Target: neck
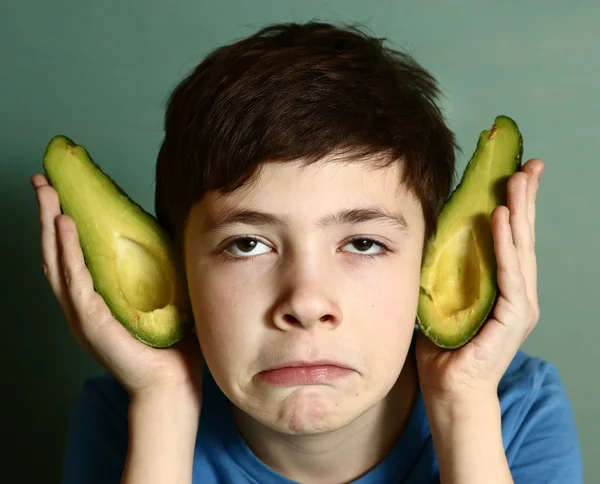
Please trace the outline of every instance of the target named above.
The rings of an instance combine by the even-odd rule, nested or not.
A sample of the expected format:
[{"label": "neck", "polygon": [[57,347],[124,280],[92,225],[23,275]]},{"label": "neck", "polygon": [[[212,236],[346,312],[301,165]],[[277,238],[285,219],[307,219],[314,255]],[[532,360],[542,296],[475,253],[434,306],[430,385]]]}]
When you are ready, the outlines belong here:
[{"label": "neck", "polygon": [[257,457],[276,472],[297,482],[342,483],[350,482],[370,471],[388,455],[405,429],[418,391],[417,372],[412,349],[408,354],[406,361],[398,380],[384,399],[350,424],[343,428],[326,434],[302,436],[282,434],[263,426],[254,420],[243,415],[234,406],[234,418],[240,432]]}]

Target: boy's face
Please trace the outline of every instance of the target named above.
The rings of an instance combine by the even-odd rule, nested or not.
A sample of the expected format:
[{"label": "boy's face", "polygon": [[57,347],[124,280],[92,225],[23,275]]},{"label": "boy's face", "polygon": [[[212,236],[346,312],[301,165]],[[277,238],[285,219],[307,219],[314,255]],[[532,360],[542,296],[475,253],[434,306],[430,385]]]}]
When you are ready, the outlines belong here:
[{"label": "boy's face", "polygon": [[[418,296],[421,258],[425,225],[420,203],[399,184],[400,170],[397,164],[383,170],[374,170],[361,163],[345,164],[329,161],[302,168],[298,163],[264,164],[258,179],[238,192],[221,197],[210,192],[191,211],[185,242],[186,268],[197,333],[207,365],[220,388],[237,407],[261,423],[280,432],[304,434],[338,429],[353,421],[382,401],[400,375],[413,335]],[[259,212],[282,219],[280,223],[270,223],[267,216],[238,216],[237,222],[212,231],[208,228],[239,210]],[[351,214],[350,210],[375,209],[396,215],[397,220],[370,217],[370,211]],[[299,362],[307,365],[324,360],[332,363],[314,368],[289,368]],[[329,216],[344,211],[349,215],[338,220]]]}]

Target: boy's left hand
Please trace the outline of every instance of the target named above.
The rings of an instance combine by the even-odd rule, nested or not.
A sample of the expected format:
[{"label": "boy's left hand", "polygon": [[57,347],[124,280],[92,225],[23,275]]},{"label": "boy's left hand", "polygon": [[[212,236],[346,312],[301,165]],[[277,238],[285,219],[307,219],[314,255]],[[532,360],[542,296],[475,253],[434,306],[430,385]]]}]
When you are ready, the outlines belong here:
[{"label": "boy's left hand", "polygon": [[469,343],[457,350],[446,350],[438,347],[422,334],[418,335],[416,355],[421,388],[425,399],[446,402],[475,402],[482,396],[486,398],[497,398],[497,388],[501,378],[522,344],[539,320],[539,310],[537,292],[537,270],[535,250],[535,200],[544,164],[540,159],[531,159],[516,173],[510,177],[507,187],[507,205],[496,208],[492,214],[491,221],[495,252],[498,265],[497,279],[499,288],[499,296],[492,314],[481,330]]}]

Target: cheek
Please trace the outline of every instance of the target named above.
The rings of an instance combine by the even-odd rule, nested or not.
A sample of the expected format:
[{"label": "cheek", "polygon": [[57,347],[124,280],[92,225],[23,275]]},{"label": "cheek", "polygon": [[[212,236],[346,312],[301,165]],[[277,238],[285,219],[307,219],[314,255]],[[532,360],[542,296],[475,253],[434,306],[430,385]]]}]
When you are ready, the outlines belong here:
[{"label": "cheek", "polygon": [[373,374],[375,384],[381,377],[385,380],[396,378],[404,363],[405,358],[413,336],[414,331],[416,306],[412,297],[396,297],[391,304],[388,299],[381,302],[379,308],[376,302],[370,312],[371,325],[364,332],[361,336],[361,344],[363,351],[368,352],[370,369]]},{"label": "cheek", "polygon": [[207,363],[215,378],[223,382],[233,380],[235,376],[253,356],[251,349],[257,347],[255,341],[259,335],[255,324],[251,324],[247,316],[253,314],[252,301],[251,297],[246,298],[232,292],[226,287],[205,280],[200,284],[190,285],[190,296],[192,304],[196,329],[202,350]]},{"label": "cheek", "polygon": [[362,319],[370,321],[368,325],[361,326],[362,330],[358,341],[361,347],[369,361],[369,368],[372,378],[369,385],[392,385],[403,366],[414,332],[419,290],[419,266],[414,264],[409,267],[404,267],[399,270],[401,277],[396,276],[388,278],[385,284],[378,284],[379,290],[370,292],[368,300],[363,292],[362,307],[358,310],[364,315]]}]

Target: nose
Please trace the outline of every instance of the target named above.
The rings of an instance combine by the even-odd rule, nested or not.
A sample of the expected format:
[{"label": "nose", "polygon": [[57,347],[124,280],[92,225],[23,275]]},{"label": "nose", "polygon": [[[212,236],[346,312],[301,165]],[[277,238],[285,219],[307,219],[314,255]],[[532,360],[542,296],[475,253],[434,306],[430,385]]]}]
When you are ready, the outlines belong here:
[{"label": "nose", "polygon": [[309,292],[305,290],[296,290],[289,294],[282,303],[278,305],[274,314],[274,322],[275,326],[282,330],[290,330],[296,328],[310,329],[319,324],[325,326],[329,329],[334,329],[340,325],[342,321],[342,315],[337,304],[331,301],[324,295],[313,291]]},{"label": "nose", "polygon": [[299,264],[295,264],[293,269],[289,273],[294,275],[286,280],[294,280],[285,286],[285,291],[273,314],[274,323],[277,328],[288,331],[294,329],[310,329],[318,325],[331,329],[337,328],[342,322],[342,312],[335,298],[331,282],[325,278],[322,270],[314,269],[319,265],[311,264],[305,264],[301,268]]}]

